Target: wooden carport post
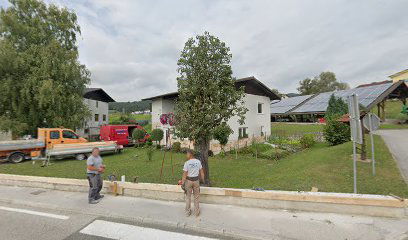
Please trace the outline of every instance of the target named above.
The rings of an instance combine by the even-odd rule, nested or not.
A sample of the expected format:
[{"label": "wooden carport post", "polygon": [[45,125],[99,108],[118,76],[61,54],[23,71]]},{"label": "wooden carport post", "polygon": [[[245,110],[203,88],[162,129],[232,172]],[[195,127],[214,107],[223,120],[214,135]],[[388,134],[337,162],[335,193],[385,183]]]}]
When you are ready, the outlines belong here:
[{"label": "wooden carport post", "polygon": [[383,101],[377,104],[378,115],[383,123],[385,120],[385,98]]}]

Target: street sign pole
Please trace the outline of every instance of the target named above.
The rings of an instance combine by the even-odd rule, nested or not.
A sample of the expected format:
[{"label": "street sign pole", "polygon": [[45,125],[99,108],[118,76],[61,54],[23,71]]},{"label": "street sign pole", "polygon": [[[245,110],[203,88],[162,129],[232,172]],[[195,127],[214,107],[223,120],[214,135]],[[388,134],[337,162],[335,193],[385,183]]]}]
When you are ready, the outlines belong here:
[{"label": "street sign pole", "polygon": [[356,94],[351,94],[353,95],[349,96],[348,102],[350,122],[351,135],[351,139],[353,142],[353,171],[354,179],[353,177],[354,187],[354,193],[357,193],[357,148],[356,143],[362,144],[363,140],[361,125],[360,116],[359,104],[358,97]]},{"label": "street sign pole", "polygon": [[354,192],[356,195],[357,191],[357,160],[356,147],[356,143],[357,142],[353,141],[353,167],[354,183]]},{"label": "street sign pole", "polygon": [[373,122],[373,117],[371,113],[369,113],[369,128],[371,144],[372,158],[372,172],[375,177],[376,172],[375,169],[375,158],[374,143],[373,132],[372,134],[373,129],[373,125],[372,120]]}]

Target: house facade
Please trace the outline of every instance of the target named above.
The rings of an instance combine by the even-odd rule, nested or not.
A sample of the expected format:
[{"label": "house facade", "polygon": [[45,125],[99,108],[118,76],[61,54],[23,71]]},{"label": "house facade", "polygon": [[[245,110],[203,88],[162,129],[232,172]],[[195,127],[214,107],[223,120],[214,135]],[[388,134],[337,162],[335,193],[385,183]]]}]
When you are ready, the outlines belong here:
[{"label": "house facade", "polygon": [[391,78],[393,82],[397,82],[401,80],[405,81],[407,84],[408,80],[408,69],[404,69],[406,70],[401,71],[389,76]]},{"label": "house facade", "polygon": [[[229,142],[226,147],[226,150],[244,146],[250,144],[254,138],[259,140],[268,136],[271,134],[270,111],[270,106],[271,100],[276,100],[280,98],[261,82],[254,77],[249,77],[236,80],[235,84],[238,90],[242,85],[245,91],[244,100],[245,106],[248,110],[245,116],[245,123],[241,125],[238,121],[239,120],[238,116],[233,116],[227,123],[233,131],[229,138]],[[175,101],[178,96],[177,92],[170,93],[153,97],[144,99],[142,100],[152,100],[152,128],[162,128],[165,134],[163,144],[168,146],[177,141],[181,142],[183,147],[193,148],[193,143],[186,140],[182,141],[176,138],[173,133],[174,127],[167,124],[162,124],[160,119],[163,114],[174,113]],[[213,140],[210,145],[210,149],[215,153],[218,153],[221,149],[219,143]]]},{"label": "house facade", "polygon": [[85,121],[83,128],[77,130],[77,133],[81,136],[90,139],[96,139],[99,135],[100,126],[109,123],[109,102],[115,102],[103,89],[99,88],[87,88],[83,96],[84,98],[84,102],[88,107],[92,115]]}]

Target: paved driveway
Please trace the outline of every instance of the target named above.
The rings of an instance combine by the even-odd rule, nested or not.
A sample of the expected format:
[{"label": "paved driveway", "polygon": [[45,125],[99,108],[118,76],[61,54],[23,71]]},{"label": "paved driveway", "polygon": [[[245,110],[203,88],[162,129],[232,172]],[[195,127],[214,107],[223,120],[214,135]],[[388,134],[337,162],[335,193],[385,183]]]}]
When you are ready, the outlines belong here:
[{"label": "paved driveway", "polygon": [[379,130],[374,133],[380,135],[381,135],[397,163],[403,177],[408,185],[408,130]]}]

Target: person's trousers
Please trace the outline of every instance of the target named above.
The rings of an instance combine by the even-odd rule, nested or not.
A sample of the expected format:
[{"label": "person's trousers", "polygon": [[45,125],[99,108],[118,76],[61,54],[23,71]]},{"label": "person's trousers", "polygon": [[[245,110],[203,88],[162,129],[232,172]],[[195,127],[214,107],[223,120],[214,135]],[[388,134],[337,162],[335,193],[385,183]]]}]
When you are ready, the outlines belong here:
[{"label": "person's trousers", "polygon": [[103,184],[103,182],[102,178],[100,174],[87,174],[87,176],[89,183],[89,192],[88,199],[89,201],[98,199],[99,197],[100,199],[100,192],[102,188]]},{"label": "person's trousers", "polygon": [[191,196],[193,192],[194,200],[194,213],[198,216],[200,212],[199,203],[200,187],[199,180],[195,181],[186,180],[185,186],[186,192],[186,205],[185,210],[188,215],[191,211]]}]

